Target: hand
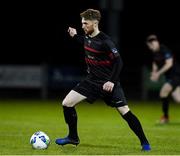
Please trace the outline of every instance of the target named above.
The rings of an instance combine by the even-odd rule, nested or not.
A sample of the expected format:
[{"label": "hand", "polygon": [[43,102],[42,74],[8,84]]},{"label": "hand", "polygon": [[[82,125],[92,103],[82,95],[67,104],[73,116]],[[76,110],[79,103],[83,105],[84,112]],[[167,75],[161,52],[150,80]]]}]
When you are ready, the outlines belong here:
[{"label": "hand", "polygon": [[157,82],[160,76],[161,75],[157,72],[152,72],[151,75],[150,80],[151,78],[151,81]]},{"label": "hand", "polygon": [[68,30],[69,35],[72,37],[75,37],[73,36],[77,34],[77,33],[76,29],[71,27],[69,27]]},{"label": "hand", "polygon": [[109,81],[105,83],[104,82],[103,89],[104,90],[108,92],[112,92],[114,85],[115,84]]}]

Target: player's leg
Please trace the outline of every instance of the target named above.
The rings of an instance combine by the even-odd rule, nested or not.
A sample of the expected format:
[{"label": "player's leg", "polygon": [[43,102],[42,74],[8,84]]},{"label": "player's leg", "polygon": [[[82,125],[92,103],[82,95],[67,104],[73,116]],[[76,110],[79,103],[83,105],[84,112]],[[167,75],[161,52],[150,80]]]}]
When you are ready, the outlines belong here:
[{"label": "player's leg", "polygon": [[86,98],[85,96],[73,90],[71,90],[67,95],[63,101],[62,103],[63,107],[63,109],[64,117],[69,129],[69,133],[67,137],[63,138],[60,138],[56,140],[56,143],[60,145],[71,144],[75,144],[75,145],[79,144],[79,140],[77,128],[77,114],[75,109],[75,105]]},{"label": "player's leg", "polygon": [[180,103],[180,86],[177,86],[173,92],[172,91],[172,96],[175,102]]},{"label": "player's leg", "polygon": [[79,139],[77,129],[77,114],[75,109],[75,105],[86,98],[87,102],[93,103],[98,97],[99,95],[97,91],[97,86],[92,83],[87,79],[86,79],[74,87],[65,98],[62,103],[63,107],[64,116],[65,120],[68,125],[69,129],[69,135],[65,138],[61,138],[56,140],[56,143],[60,145],[71,144],[79,144]]},{"label": "player's leg", "polygon": [[165,83],[162,87],[160,91],[160,96],[162,103],[162,107],[163,115],[160,120],[160,123],[167,123],[169,120],[169,96],[171,92],[173,89],[172,85],[171,84],[167,82],[168,83]]},{"label": "player's leg", "polygon": [[106,96],[104,99],[107,105],[117,108],[118,111],[126,122],[127,122],[132,131],[137,135],[140,141],[142,148],[142,150],[148,151],[152,149],[151,148],[147,139],[142,128],[141,124],[138,119],[130,110],[127,104],[126,99],[124,95],[124,93],[120,85],[120,83],[118,83],[115,87],[113,91],[113,95],[111,96]]},{"label": "player's leg", "polygon": [[66,107],[73,107],[78,103],[87,98],[86,97],[86,96],[83,95],[73,90],[71,90],[64,99],[62,103],[63,106]]},{"label": "player's leg", "polygon": [[128,106],[129,105],[124,105],[126,106],[117,107],[118,112],[120,113],[123,118],[128,124],[132,131],[136,134],[140,141],[142,148],[142,150],[148,151],[151,150],[150,144],[149,143],[144,133],[143,129],[139,120],[130,110]]},{"label": "player's leg", "polygon": [[69,135],[67,135],[71,138],[76,139],[78,138],[77,127],[77,114],[75,109],[75,105],[86,98],[84,95],[82,95],[79,93],[73,90],[71,90],[65,98],[62,103],[63,107],[63,111],[65,120],[68,125],[69,129]]}]

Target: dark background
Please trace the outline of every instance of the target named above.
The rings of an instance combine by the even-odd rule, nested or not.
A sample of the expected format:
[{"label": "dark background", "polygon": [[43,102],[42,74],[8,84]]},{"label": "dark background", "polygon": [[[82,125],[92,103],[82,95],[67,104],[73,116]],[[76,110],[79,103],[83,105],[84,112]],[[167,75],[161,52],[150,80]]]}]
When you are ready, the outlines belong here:
[{"label": "dark background", "polygon": [[[1,41],[2,47],[1,51],[0,64],[19,64],[17,65],[31,64],[35,65],[46,64],[50,66],[77,66],[80,70],[85,71],[85,67],[83,51],[82,47],[72,41],[72,39],[68,36],[67,32],[68,26],[76,27],[79,33],[83,33],[81,29],[81,20],[78,14],[88,8],[100,9],[102,16],[102,20],[100,25],[100,29],[109,35],[113,37],[110,32],[108,27],[111,22],[109,19],[109,14],[112,9],[110,0],[108,2],[110,6],[102,7],[102,1],[94,0],[75,0],[77,1],[65,0],[67,1],[51,2],[12,2],[2,4],[3,9],[1,23],[2,40]],[[179,27],[180,29],[179,19],[180,11],[178,1],[172,0],[167,1],[161,0],[132,1],[128,0],[122,0],[122,5],[118,17],[117,22],[119,28],[118,32],[119,40],[116,42],[117,44],[124,62],[124,67],[121,74],[122,84],[129,95],[135,96],[140,94],[141,90],[141,72],[144,65],[150,68],[151,62],[151,56],[147,50],[144,42],[147,35],[151,33],[156,33],[161,41],[167,45],[168,47],[172,49],[178,61],[180,60],[180,50]]]}]

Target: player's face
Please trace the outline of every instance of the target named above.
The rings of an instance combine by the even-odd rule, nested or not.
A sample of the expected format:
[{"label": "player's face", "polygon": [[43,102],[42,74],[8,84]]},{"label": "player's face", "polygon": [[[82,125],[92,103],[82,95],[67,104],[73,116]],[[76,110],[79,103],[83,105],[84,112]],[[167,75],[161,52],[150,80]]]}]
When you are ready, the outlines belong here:
[{"label": "player's face", "polygon": [[96,24],[95,21],[89,20],[85,20],[83,17],[81,23],[82,21],[82,28],[87,36],[88,35],[89,35],[93,33],[94,32],[94,28]]},{"label": "player's face", "polygon": [[149,49],[153,52],[155,52],[159,51],[160,46],[158,41],[150,41],[152,42],[148,42],[147,45]]}]

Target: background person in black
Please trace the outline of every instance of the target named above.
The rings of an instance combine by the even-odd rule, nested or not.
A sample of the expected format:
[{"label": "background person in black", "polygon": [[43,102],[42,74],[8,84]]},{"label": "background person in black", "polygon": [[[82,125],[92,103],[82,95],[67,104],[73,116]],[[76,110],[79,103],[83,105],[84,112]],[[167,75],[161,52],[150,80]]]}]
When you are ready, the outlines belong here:
[{"label": "background person in black", "polygon": [[56,142],[59,145],[72,144],[76,145],[80,143],[77,130],[77,114],[75,109],[75,105],[79,102],[86,99],[87,101],[92,103],[98,98],[102,98],[106,104],[110,106],[115,107],[126,121],[132,130],[138,137],[142,146],[142,150],[147,151],[151,149],[148,141],[144,133],[141,125],[139,121],[135,115],[131,112],[128,106],[122,89],[120,85],[119,78],[120,73],[122,66],[122,61],[117,49],[114,44],[111,40],[107,35],[100,31],[98,26],[101,16],[100,11],[92,9],[88,9],[80,14],[82,19],[82,28],[85,32],[85,36],[81,36],[77,35],[76,29],[69,27],[68,31],[70,36],[77,40],[84,45],[85,55],[85,60],[88,67],[88,74],[84,81],[80,82],[76,87],[71,90],[65,98],[62,103],[65,120],[68,125],[69,129],[69,133],[67,137],[57,139]]},{"label": "background person in black", "polygon": [[169,120],[169,95],[171,94],[174,100],[179,103],[180,101],[180,67],[174,59],[172,53],[170,49],[169,49],[164,45],[160,43],[156,35],[152,34],[147,37],[146,44],[153,54],[152,70],[150,78],[153,81],[158,81],[160,76],[164,74],[166,79],[166,81],[163,85],[160,91],[160,97],[162,101],[162,107],[163,115],[160,119],[160,123],[167,123]]}]

